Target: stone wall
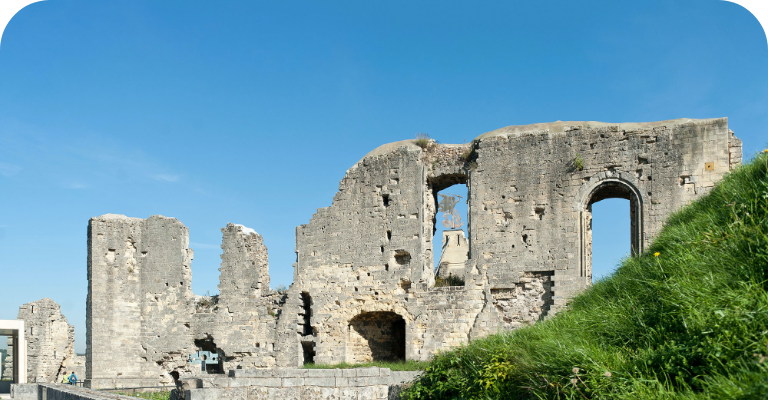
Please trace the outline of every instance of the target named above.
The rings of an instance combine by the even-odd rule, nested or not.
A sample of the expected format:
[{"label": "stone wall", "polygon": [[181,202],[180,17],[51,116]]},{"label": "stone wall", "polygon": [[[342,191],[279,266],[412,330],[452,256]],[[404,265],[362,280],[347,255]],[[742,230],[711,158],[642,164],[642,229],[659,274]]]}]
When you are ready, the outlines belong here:
[{"label": "stone wall", "polygon": [[69,324],[61,311],[61,307],[53,300],[46,298],[40,300],[21,305],[17,319],[24,320],[25,335],[27,339],[27,383],[42,382],[58,382],[63,378],[64,372],[61,366],[75,357],[75,327]]},{"label": "stone wall", "polygon": [[[194,296],[189,289],[191,258],[187,228],[175,219],[157,216],[144,220],[113,215],[94,218],[89,223],[88,377],[92,387],[170,384],[175,373],[185,377],[200,371],[189,364],[188,354],[207,349],[220,355],[222,371],[240,368],[297,367],[308,361],[327,364],[398,358],[426,360],[433,354],[504,329],[512,329],[547,318],[563,308],[568,300],[591,284],[591,204],[607,198],[629,199],[632,247],[636,254],[646,248],[670,213],[709,191],[722,176],[741,162],[741,144],[722,120],[679,120],[637,124],[615,124],[595,122],[564,122],[508,127],[487,133],[464,145],[428,144],[420,148],[412,140],[388,144],[375,149],[348,170],[330,207],[319,209],[306,224],[296,228],[296,254],[293,285],[284,293],[269,291],[267,251],[259,234],[240,225],[228,224],[223,231],[221,275],[218,298]],[[448,270],[464,279],[464,286],[435,287],[433,246],[438,192],[454,184],[468,185],[467,257]],[[394,351],[382,351],[383,343]]]},{"label": "stone wall", "polygon": [[14,354],[13,347],[13,338],[9,336],[6,339],[7,349],[7,353],[4,359],[2,377],[3,380],[13,380],[13,352]]},{"label": "stone wall", "polygon": [[27,383],[44,382],[60,382],[66,372],[63,369],[63,365],[70,362],[74,359],[74,326],[69,324],[61,312],[60,306],[48,297],[40,300],[20,306],[17,318],[25,321],[25,334],[27,341]]},{"label": "stone wall", "polygon": [[87,340],[86,363],[86,383],[94,388],[124,386],[151,386],[173,383],[172,371],[190,373],[187,356],[195,350],[191,324],[194,313],[191,288],[191,261],[194,253],[188,246],[188,229],[176,219],[159,216],[153,216],[145,220],[110,214],[90,219],[88,229],[88,297],[86,313]]},{"label": "stone wall", "polygon": [[229,399],[254,400],[280,400],[285,399],[310,400],[358,399],[363,400],[388,399],[391,386],[397,387],[401,383],[413,380],[419,372],[402,372],[394,373],[386,368],[369,368],[345,369],[289,369],[233,370],[229,377],[211,378],[189,378],[184,381],[186,389],[185,396],[187,400]]},{"label": "stone wall", "polygon": [[128,400],[135,399],[135,397],[124,396],[91,390],[85,388],[66,385],[59,385],[40,383],[38,384],[18,384],[12,385],[11,398],[15,400]]}]

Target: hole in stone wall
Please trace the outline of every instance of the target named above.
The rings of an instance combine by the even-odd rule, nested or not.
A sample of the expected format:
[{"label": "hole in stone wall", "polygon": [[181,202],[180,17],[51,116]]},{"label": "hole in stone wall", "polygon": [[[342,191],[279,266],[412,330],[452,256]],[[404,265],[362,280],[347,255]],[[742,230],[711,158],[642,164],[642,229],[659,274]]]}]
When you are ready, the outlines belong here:
[{"label": "hole in stone wall", "polygon": [[311,307],[312,301],[310,296],[308,292],[301,292],[302,308],[299,314],[301,317],[301,334],[305,336],[312,334],[311,319]]},{"label": "hole in stone wall", "polygon": [[315,350],[315,342],[301,342],[303,351],[303,364],[314,364]]},{"label": "hole in stone wall", "polygon": [[392,234],[390,230],[387,230],[386,235],[387,233],[387,240],[391,240]]},{"label": "hole in stone wall", "polygon": [[386,207],[388,207],[390,203],[389,195],[387,194],[382,194],[383,205]]},{"label": "hole in stone wall", "polygon": [[409,253],[407,251],[403,250],[397,250],[394,257],[397,264],[401,266],[407,265],[410,263],[411,257]]},{"label": "hole in stone wall", "polygon": [[434,199],[434,209],[436,213],[432,220],[433,224],[432,257],[433,268],[440,277],[449,275],[464,276],[464,263],[468,259],[469,247],[468,237],[466,228],[468,224],[468,193],[465,175],[452,175],[431,180]]},{"label": "hole in stone wall", "polygon": [[194,344],[198,351],[200,362],[200,369],[202,372],[213,373],[223,373],[224,369],[223,363],[224,359],[223,351],[217,348],[216,344],[211,336],[208,336],[204,339],[195,339]]},{"label": "hole in stone wall", "polygon": [[348,327],[349,331],[348,353],[350,358],[347,362],[356,363],[375,361],[390,361],[405,360],[405,354],[406,324],[404,319],[399,315],[393,312],[364,312],[351,319]]},{"label": "hole in stone wall", "polygon": [[590,222],[587,226],[588,233],[587,237],[591,239],[591,249],[587,252],[591,257],[591,263],[592,283],[613,273],[622,259],[631,255],[631,229],[630,200],[610,198],[591,205],[591,215]]},{"label": "hole in stone wall", "polygon": [[180,375],[178,371],[172,371],[170,374],[174,381],[178,381],[180,377]]}]

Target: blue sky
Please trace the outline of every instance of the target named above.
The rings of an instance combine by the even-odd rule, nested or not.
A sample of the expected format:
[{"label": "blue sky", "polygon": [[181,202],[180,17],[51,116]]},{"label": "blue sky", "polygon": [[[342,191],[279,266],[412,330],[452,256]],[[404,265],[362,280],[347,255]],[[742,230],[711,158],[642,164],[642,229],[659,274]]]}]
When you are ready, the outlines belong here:
[{"label": "blue sky", "polygon": [[[86,231],[88,218],[110,212],[144,218],[156,213],[177,218],[190,228],[190,243],[195,252],[192,287],[196,294],[217,293],[221,229],[228,222],[245,224],[262,234],[269,249],[272,285],[291,284],[295,226],[307,223],[317,208],[329,206],[344,172],[370,150],[383,143],[411,138],[421,131],[444,143],[461,143],[502,126],[562,120],[651,121],[679,118],[730,117],[729,125],[744,142],[745,155],[755,154],[768,143],[768,51],[765,34],[757,20],[741,6],[717,0],[433,2],[287,1],[83,1],[51,0],[27,6],[13,18],[3,33],[0,60],[0,319],[15,319],[20,304],[48,296],[61,304],[67,319],[76,326],[77,352],[85,349]],[[598,203],[595,214],[607,213],[605,225],[595,220],[595,275],[603,275],[629,250],[628,210]]]}]

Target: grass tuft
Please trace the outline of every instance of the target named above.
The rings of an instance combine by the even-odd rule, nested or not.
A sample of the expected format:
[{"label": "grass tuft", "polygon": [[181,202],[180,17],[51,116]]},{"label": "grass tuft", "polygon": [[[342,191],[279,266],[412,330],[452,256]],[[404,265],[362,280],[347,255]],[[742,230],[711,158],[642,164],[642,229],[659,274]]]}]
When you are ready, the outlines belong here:
[{"label": "grass tuft", "polygon": [[768,398],[768,154],[760,154],[748,164],[727,175],[709,194],[672,215],[659,235],[643,255],[623,260],[615,273],[574,298],[567,310],[548,320],[519,330],[497,334],[436,356],[420,377],[403,395],[404,399],[759,399]]},{"label": "grass tuft", "polygon": [[388,368],[393,371],[416,371],[425,369],[429,363],[425,361],[416,361],[411,360],[407,361],[379,361],[357,364],[341,363],[329,365],[330,364],[318,364],[310,363],[303,366],[306,369],[347,369],[367,367],[371,367]]},{"label": "grass tuft", "polygon": [[416,136],[415,143],[416,145],[425,150],[430,146],[431,140],[430,136],[426,133],[418,133]]}]

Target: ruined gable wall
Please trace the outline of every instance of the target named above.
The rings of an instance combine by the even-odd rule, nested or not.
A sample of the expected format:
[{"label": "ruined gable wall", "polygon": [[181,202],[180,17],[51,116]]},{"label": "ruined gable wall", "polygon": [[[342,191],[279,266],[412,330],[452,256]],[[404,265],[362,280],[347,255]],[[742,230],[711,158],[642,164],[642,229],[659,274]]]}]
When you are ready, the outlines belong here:
[{"label": "ruined gable wall", "polygon": [[[423,150],[409,142],[398,142],[373,151],[347,172],[331,207],[318,210],[309,224],[297,228],[297,246],[298,260],[294,284],[296,292],[306,292],[311,299],[311,325],[314,337],[301,337],[302,341],[315,341],[315,363],[332,363],[355,360],[359,351],[350,340],[350,320],[363,314],[393,312],[402,317],[406,324],[406,358],[411,359],[426,359],[438,349],[444,349],[466,342],[476,314],[482,307],[482,291],[474,287],[455,289],[430,289],[434,282],[432,241],[436,208],[433,187],[437,190],[462,180],[454,175],[465,175],[460,146],[448,149],[434,144]],[[435,177],[449,177],[435,184],[430,180]]]},{"label": "ruined gable wall", "polygon": [[[504,297],[503,291],[520,291],[521,277],[551,273],[552,312],[562,308],[567,300],[591,284],[591,208],[586,206],[592,191],[611,181],[636,188],[642,211],[637,219],[645,236],[640,238],[643,247],[647,247],[669,214],[707,191],[734,165],[731,161],[735,139],[728,130],[726,119],[709,120],[680,120],[641,124],[566,123],[541,126],[507,128],[481,136],[476,145],[478,167],[471,172],[470,217],[472,223],[470,243],[473,259],[468,265],[468,274],[486,282],[486,296],[490,299]],[[498,308],[489,303],[485,308],[473,337],[495,332],[504,316],[498,313]],[[583,169],[574,168],[577,153],[583,161]],[[712,163],[713,170],[706,170],[706,163]]]},{"label": "ruined gable wall", "polygon": [[109,214],[91,219],[89,223],[88,273],[89,287],[86,325],[87,329],[86,376],[91,387],[141,386],[173,383],[169,372],[174,370],[185,371],[188,354],[194,350],[191,326],[192,313],[191,270],[192,250],[188,248],[188,229],[177,220],[160,216],[153,216],[145,220]]},{"label": "ruined gable wall", "polygon": [[311,326],[316,333],[315,361],[321,363],[341,362],[347,359],[346,340],[349,320],[364,311],[393,311],[404,317],[409,318],[404,306],[405,291],[400,287],[400,282],[416,282],[430,279],[425,274],[424,238],[421,231],[424,215],[422,208],[424,169],[419,161],[421,149],[411,144],[404,144],[392,152],[365,158],[350,170],[342,181],[331,207],[318,210],[309,223],[297,228],[297,251],[298,259],[294,284],[311,297]]},{"label": "ruined gable wall", "polygon": [[65,372],[62,365],[74,358],[74,326],[70,325],[61,312],[60,306],[51,299],[46,298],[20,306],[17,319],[25,320],[25,333],[27,340],[27,379],[29,383],[42,382],[56,383],[60,382]]}]

